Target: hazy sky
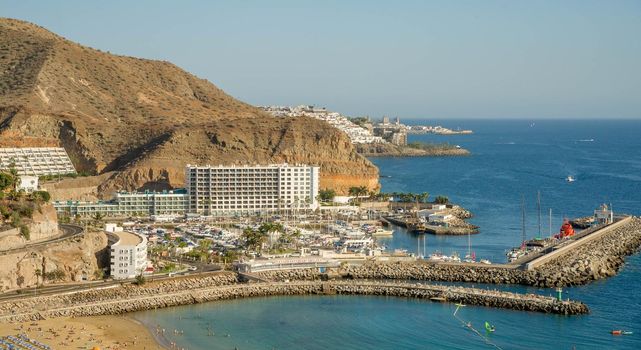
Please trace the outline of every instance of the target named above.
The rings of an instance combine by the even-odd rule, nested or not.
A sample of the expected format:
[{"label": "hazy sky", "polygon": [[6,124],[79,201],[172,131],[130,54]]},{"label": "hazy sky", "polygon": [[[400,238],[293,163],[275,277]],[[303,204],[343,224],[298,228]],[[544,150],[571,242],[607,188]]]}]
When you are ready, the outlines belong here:
[{"label": "hazy sky", "polygon": [[189,71],[214,83],[236,97],[254,105],[277,104],[286,105],[315,104],[348,114],[378,117],[384,114],[406,118],[458,118],[481,117],[542,118],[607,117],[612,118],[641,118],[641,0],[516,1],[346,1],[56,1],[0,0],[0,15],[32,21],[76,42],[113,53],[171,61]]}]

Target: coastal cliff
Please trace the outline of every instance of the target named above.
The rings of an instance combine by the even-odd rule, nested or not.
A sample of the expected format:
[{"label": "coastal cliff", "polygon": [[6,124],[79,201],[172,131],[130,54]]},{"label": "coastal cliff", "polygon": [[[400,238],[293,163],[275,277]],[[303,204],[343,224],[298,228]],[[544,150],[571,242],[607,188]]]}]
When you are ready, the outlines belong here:
[{"label": "coastal cliff", "polygon": [[471,155],[469,151],[463,148],[458,148],[454,146],[442,145],[421,144],[413,147],[411,145],[405,146],[400,146],[387,143],[374,143],[370,144],[359,144],[355,145],[358,153],[367,157],[415,157],[438,156],[466,156]]},{"label": "coastal cliff", "polygon": [[276,118],[230,96],[208,81],[197,77],[168,62],[115,55],[74,43],[33,24],[17,20],[2,18],[0,22],[0,65],[7,68],[0,76],[0,139],[16,138],[22,146],[37,146],[44,140],[65,147],[77,171],[94,175],[110,174],[96,186],[97,196],[108,197],[108,193],[121,189],[166,189],[184,186],[184,166],[189,163],[218,165],[282,163],[301,163],[320,166],[322,186],[344,194],[352,186],[365,186],[372,190],[378,190],[378,168],[357,153],[346,135],[328,124],[311,118]]}]

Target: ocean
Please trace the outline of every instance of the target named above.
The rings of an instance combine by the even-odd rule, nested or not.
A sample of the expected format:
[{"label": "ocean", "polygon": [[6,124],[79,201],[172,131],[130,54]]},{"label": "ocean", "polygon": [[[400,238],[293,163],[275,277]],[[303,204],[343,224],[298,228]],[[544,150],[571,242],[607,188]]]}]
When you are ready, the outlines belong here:
[{"label": "ocean", "polygon": [[[455,306],[420,300],[364,296],[316,296],[259,298],[218,302],[137,313],[135,317],[149,324],[184,331],[184,335],[167,336],[186,349],[482,349],[640,349],[641,341],[641,256],[631,256],[618,276],[583,286],[564,289],[564,296],[586,302],[592,311],[589,315],[569,317],[468,306],[460,310],[457,315],[481,331],[486,320],[496,326],[496,332],[482,337],[470,331],[452,316]],[[475,217],[469,221],[480,227],[480,234],[471,236],[471,248],[478,258],[486,258],[495,262],[505,262],[505,250],[519,243],[521,235],[521,198],[525,197],[527,238],[557,233],[563,219],[589,215],[602,203],[611,204],[616,213],[641,214],[641,121],[613,120],[465,120],[433,121],[407,121],[407,124],[440,124],[446,127],[475,130],[473,135],[410,135],[410,141],[446,142],[466,148],[472,153],[469,157],[434,158],[371,158],[380,169],[382,192],[428,192],[431,196],[444,195],[472,212]],[[468,237],[427,237],[427,254],[436,251],[465,255],[468,248]],[[394,237],[384,242],[388,249],[406,249],[411,252],[418,252],[417,236],[396,227]],[[548,294],[555,291],[517,286],[500,286],[501,289]],[[635,334],[627,336],[611,336],[611,329],[632,330]],[[537,192],[541,195],[541,225],[538,219]],[[577,181],[570,183],[564,179],[572,175]],[[214,335],[208,335],[208,328],[213,329]]]}]

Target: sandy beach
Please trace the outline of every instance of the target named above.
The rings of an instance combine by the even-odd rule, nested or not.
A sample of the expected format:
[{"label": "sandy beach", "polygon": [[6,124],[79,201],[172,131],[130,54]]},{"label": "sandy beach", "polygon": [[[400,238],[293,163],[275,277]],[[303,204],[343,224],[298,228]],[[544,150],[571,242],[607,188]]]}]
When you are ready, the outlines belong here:
[{"label": "sandy beach", "polygon": [[0,324],[0,332],[1,336],[24,334],[45,344],[54,349],[65,350],[92,349],[96,347],[102,350],[131,349],[154,350],[164,348],[158,344],[145,326],[136,320],[123,316],[96,316],[92,317],[51,319],[42,321],[11,324]]}]

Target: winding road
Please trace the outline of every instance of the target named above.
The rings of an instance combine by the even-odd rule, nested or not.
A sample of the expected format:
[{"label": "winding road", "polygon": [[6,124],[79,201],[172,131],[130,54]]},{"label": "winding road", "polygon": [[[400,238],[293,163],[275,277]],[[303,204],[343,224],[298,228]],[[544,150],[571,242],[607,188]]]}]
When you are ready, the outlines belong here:
[{"label": "winding road", "polygon": [[59,229],[62,233],[49,239],[32,243],[28,243],[22,247],[5,250],[0,250],[0,255],[4,255],[22,252],[26,250],[32,249],[51,244],[56,243],[75,238],[81,236],[84,232],[84,228],[80,226],[76,225],[68,224],[59,224]]}]

